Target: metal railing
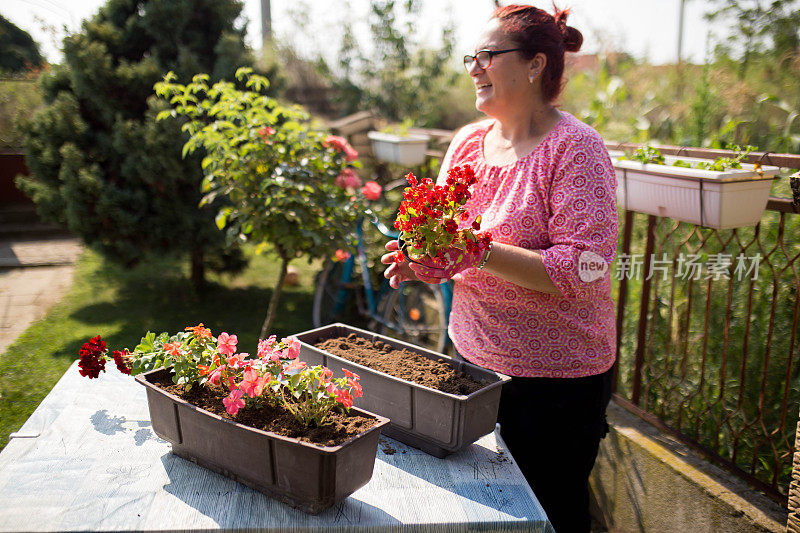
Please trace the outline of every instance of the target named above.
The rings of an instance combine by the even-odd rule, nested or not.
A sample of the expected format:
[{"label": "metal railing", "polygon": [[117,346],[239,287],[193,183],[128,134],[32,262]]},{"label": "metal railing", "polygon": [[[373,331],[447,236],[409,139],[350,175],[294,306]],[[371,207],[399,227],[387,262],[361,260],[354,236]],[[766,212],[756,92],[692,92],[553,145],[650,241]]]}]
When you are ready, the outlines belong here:
[{"label": "metal railing", "polygon": [[[798,333],[800,302],[800,210],[788,199],[771,198],[760,222],[754,227],[716,230],[651,215],[621,211],[618,259],[641,256],[641,277],[616,275],[618,355],[615,401],[673,435],[785,506],[792,467],[800,392],[800,340]],[[759,153],[750,155],[750,161],[800,168],[800,155]],[[659,146],[661,152],[712,158],[732,152]],[[721,258],[729,261],[704,273],[701,267]],[[687,269],[687,258],[694,258],[700,269]]]}]

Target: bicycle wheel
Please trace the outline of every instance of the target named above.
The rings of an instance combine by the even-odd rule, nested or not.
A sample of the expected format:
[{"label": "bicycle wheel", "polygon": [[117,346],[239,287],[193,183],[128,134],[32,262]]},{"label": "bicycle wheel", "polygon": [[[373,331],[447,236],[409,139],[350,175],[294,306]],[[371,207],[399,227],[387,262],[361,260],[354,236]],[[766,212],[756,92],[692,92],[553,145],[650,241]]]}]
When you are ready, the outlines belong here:
[{"label": "bicycle wheel", "polygon": [[447,320],[443,295],[440,289],[433,285],[417,281],[408,281],[401,284],[399,290],[393,290],[382,300],[382,317],[385,323],[381,327],[381,333],[396,338],[443,353],[447,343]]},{"label": "bicycle wheel", "polygon": [[342,277],[345,263],[341,262],[328,261],[322,270],[317,274],[315,291],[312,312],[312,322],[315,327],[320,327],[337,321],[350,322],[358,313],[351,283],[343,283]]}]

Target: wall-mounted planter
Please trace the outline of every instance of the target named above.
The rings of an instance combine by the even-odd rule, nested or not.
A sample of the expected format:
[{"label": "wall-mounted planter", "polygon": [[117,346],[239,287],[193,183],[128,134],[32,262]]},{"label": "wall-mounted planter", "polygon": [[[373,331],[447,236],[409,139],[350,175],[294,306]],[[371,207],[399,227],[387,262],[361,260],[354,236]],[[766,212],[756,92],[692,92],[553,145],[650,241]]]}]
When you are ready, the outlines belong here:
[{"label": "wall-mounted planter", "polygon": [[171,443],[173,453],[262,492],[273,498],[312,514],[316,514],[342,500],[367,483],[372,475],[381,428],[389,423],[387,419],[356,409],[360,415],[376,417],[379,421],[373,427],[338,446],[321,446],[245,426],[199,408],[157,387],[153,382],[166,374],[167,370],[161,369],[137,375],[136,380],[147,388],[148,405],[153,429],[158,436]]},{"label": "wall-mounted planter", "polygon": [[416,166],[424,163],[427,149],[430,138],[428,135],[411,134],[402,136],[393,134],[370,131],[368,134],[372,147],[375,158],[383,161],[406,166]]},{"label": "wall-mounted planter", "polygon": [[[366,394],[355,401],[357,406],[390,419],[390,425],[383,430],[384,434],[440,458],[465,448],[495,428],[502,385],[511,379],[507,376],[394,339],[341,324],[334,324],[295,335],[301,342],[300,359],[312,365],[321,364],[333,369],[343,368],[359,374]],[[468,395],[456,395],[443,392],[379,372],[314,347],[317,342],[348,335],[353,333],[372,342],[381,341],[397,349],[407,349],[430,359],[445,360],[456,370],[463,372],[478,380],[487,382],[486,386]]]},{"label": "wall-mounted planter", "polygon": [[754,165],[742,163],[742,169],[730,169],[723,172],[671,166],[678,159],[692,163],[706,160],[686,157],[665,156],[666,165],[646,164],[636,161],[612,158],[617,180],[616,194],[619,205],[626,209],[673,219],[715,229],[724,229],[754,225],[759,222],[766,207],[773,180],[779,169],[773,166],[762,166],[762,173],[756,172]]}]

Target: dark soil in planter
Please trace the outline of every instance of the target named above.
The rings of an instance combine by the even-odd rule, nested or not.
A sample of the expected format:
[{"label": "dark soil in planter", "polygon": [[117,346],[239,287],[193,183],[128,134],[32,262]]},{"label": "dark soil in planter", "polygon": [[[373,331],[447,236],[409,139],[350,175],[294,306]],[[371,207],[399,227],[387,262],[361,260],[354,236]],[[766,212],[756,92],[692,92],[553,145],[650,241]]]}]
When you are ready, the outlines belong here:
[{"label": "dark soil in planter", "polygon": [[345,414],[334,412],[328,416],[328,424],[321,427],[304,427],[289,411],[280,407],[266,406],[255,408],[246,407],[239,410],[235,417],[226,412],[222,399],[228,396],[228,392],[221,387],[208,383],[185,392],[182,387],[174,384],[169,377],[165,376],[160,379],[152,380],[153,384],[191,404],[227,419],[258,429],[272,432],[281,435],[325,446],[336,446],[365,431],[377,423],[376,419],[359,415],[355,413]]},{"label": "dark soil in planter", "polygon": [[421,355],[405,349],[396,349],[387,343],[370,341],[352,333],[346,336],[329,339],[316,343],[315,347],[353,362],[384,373],[447,393],[461,395],[467,395],[482,388],[485,384],[462,372],[455,371],[446,361],[430,359]]}]

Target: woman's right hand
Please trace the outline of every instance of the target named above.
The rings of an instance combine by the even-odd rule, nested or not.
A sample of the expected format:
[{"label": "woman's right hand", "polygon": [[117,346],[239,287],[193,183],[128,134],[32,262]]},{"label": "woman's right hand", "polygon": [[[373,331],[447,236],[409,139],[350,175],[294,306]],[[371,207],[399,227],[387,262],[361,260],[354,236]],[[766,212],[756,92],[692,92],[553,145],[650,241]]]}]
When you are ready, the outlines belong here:
[{"label": "woman's right hand", "polygon": [[384,254],[381,258],[381,263],[389,265],[383,274],[385,278],[389,279],[389,283],[392,288],[397,289],[401,282],[418,279],[414,272],[410,269],[408,261],[405,260],[400,263],[395,262],[395,257],[399,248],[397,240],[393,240],[386,243],[385,247],[390,253]]}]

